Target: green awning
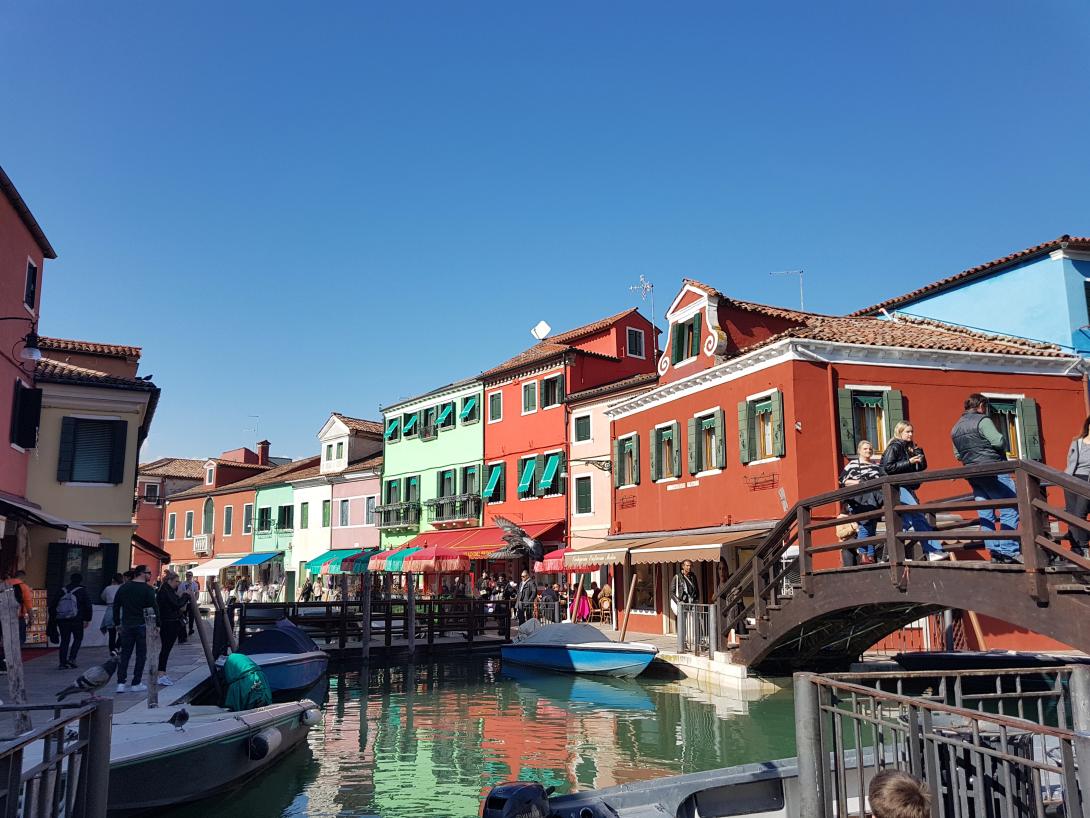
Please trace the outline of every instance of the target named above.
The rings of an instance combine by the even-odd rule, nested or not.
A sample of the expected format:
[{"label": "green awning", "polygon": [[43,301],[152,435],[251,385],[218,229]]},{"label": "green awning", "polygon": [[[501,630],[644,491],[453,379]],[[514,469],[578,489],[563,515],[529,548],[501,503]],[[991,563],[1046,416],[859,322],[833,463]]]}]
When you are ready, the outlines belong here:
[{"label": "green awning", "polygon": [[335,549],[330,550],[311,560],[305,564],[305,570],[314,573],[319,573],[325,564],[335,560],[339,564],[341,560],[354,555],[360,553],[360,549]]},{"label": "green awning", "polygon": [[443,407],[438,416],[436,423],[439,425],[443,424],[446,419],[450,416],[453,410],[453,403],[448,403]]},{"label": "green awning", "polygon": [[536,465],[536,459],[531,459],[526,462],[518,485],[518,490],[521,494],[527,492],[532,484]]},{"label": "green awning", "polygon": [[858,404],[864,407],[871,408],[881,407],[883,400],[881,396],[861,395],[853,394],[852,399]]},{"label": "green awning", "polygon": [[993,400],[989,399],[988,403],[990,410],[997,413],[1013,415],[1017,414],[1016,401]]},{"label": "green awning", "polygon": [[483,494],[486,499],[491,498],[496,491],[500,478],[503,472],[503,468],[498,465],[492,468],[488,481]]},{"label": "green awning", "polygon": [[418,547],[404,549],[396,553],[386,557],[383,571],[397,573],[402,571],[404,561],[409,556],[421,550],[422,549]]},{"label": "green awning", "polygon": [[538,488],[544,490],[548,489],[551,485],[555,477],[558,470],[560,458],[560,454],[551,454],[546,461],[543,474],[538,484]]},{"label": "green awning", "polygon": [[395,434],[400,422],[400,418],[395,418],[388,423],[384,436],[384,439],[388,440]]},{"label": "green awning", "polygon": [[465,403],[461,411],[459,416],[462,421],[466,420],[473,410],[477,401],[477,396],[471,396]]},{"label": "green awning", "polygon": [[759,415],[762,414],[772,414],[772,401],[769,399],[756,404],[755,409],[755,413]]},{"label": "green awning", "polygon": [[404,433],[410,432],[415,425],[419,415],[415,413],[407,417],[409,419],[405,422],[404,429]]}]

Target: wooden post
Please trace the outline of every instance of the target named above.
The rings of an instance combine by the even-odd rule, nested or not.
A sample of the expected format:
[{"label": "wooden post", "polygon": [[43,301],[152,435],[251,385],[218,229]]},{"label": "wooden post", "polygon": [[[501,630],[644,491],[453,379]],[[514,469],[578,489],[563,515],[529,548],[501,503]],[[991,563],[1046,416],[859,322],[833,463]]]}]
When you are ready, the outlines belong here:
[{"label": "wooden post", "polygon": [[[900,529],[900,516],[895,510],[895,506],[900,500],[900,487],[895,487],[887,482],[882,485],[884,512],[884,518],[886,544],[885,549],[891,572],[891,581],[896,587],[904,589],[907,579],[907,575],[903,569],[906,556],[903,542],[898,536]],[[921,550],[923,544],[919,543]]]},{"label": "wooden post", "polygon": [[407,633],[407,647],[410,662],[415,652],[416,644],[416,636],[415,577],[413,573],[409,571],[406,575],[407,588],[406,589],[406,614],[405,618]]},{"label": "wooden post", "polygon": [[626,600],[625,608],[620,641],[624,643],[626,635],[637,582],[638,576],[633,572]]},{"label": "wooden post", "polygon": [[215,577],[210,577],[207,581],[216,610],[222,613],[227,634],[228,642],[233,652],[237,652],[239,645],[239,639],[237,634],[228,614],[221,592],[218,582]]},{"label": "wooden post", "polygon": [[362,592],[362,621],[361,625],[362,635],[361,655],[363,663],[367,663],[369,659],[371,632],[371,608],[372,586],[372,574],[366,570],[362,578],[363,587]]},{"label": "wooden post", "polygon": [[346,649],[347,639],[347,623],[348,599],[348,575],[342,572],[340,575],[340,594],[341,612],[339,627],[339,646],[342,657]]},{"label": "wooden post", "polygon": [[[1033,497],[1041,497],[1042,492],[1039,480],[1021,468],[1015,472],[1017,507],[1021,537],[1019,544],[1026,572],[1030,595],[1039,603],[1048,604],[1048,588],[1043,570],[1048,565],[1048,553],[1037,544],[1037,536],[1048,532],[1047,523],[1042,525],[1042,516],[1032,504]],[[999,516],[1000,510],[994,512]]]},{"label": "wooden post", "polygon": [[218,697],[222,699],[222,692],[220,681],[216,672],[215,662],[211,644],[211,637],[207,630],[207,624],[200,615],[197,600],[195,594],[187,594],[190,613],[198,633],[209,669],[210,675]]},{"label": "wooden post", "polygon": [[144,609],[144,617],[146,632],[147,658],[147,666],[146,673],[148,690],[147,695],[147,705],[149,709],[158,708],[158,660],[161,647],[160,633],[154,608],[149,607]]},{"label": "wooden post", "polygon": [[812,536],[809,527],[811,523],[811,511],[809,507],[800,505],[797,511],[796,520],[799,555],[800,583],[803,593],[813,597],[812,582],[812,557],[810,550],[812,543]]},{"label": "wooden post", "polygon": [[[0,627],[2,627],[4,652],[8,669],[9,692],[12,703],[19,705],[27,705],[18,623],[20,605],[15,596],[14,588],[5,582],[0,587]],[[18,711],[15,720],[15,734],[23,734],[33,729],[29,711]],[[23,585],[24,590],[29,586]]]}]

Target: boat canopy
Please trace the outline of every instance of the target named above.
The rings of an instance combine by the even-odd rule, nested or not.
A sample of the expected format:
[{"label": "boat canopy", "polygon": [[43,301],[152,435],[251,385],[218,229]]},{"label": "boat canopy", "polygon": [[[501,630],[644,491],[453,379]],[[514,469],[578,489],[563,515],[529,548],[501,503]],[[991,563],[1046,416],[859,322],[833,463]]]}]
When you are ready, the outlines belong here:
[{"label": "boat canopy", "polygon": [[592,625],[581,623],[559,623],[543,626],[519,640],[523,644],[550,645],[562,645],[596,643],[613,643],[611,639],[604,633]]}]

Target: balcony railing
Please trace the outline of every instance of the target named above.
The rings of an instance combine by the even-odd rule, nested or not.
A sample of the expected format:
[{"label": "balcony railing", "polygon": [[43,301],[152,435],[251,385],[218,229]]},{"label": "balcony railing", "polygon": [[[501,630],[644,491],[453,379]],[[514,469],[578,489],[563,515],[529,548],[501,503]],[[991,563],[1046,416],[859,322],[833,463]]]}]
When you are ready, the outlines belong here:
[{"label": "balcony railing", "polygon": [[434,440],[438,435],[438,426],[435,424],[429,424],[422,426],[420,436],[422,440]]},{"label": "balcony railing", "polygon": [[404,502],[382,505],[375,508],[379,529],[410,528],[415,528],[419,526],[421,513],[421,503],[415,502]]},{"label": "balcony railing", "polygon": [[478,519],[481,511],[481,498],[479,494],[466,494],[432,499],[425,502],[428,512],[428,520],[432,523],[458,522]]},{"label": "balcony railing", "polygon": [[193,537],[193,550],[194,554],[210,554],[212,551],[214,534],[200,534]]}]

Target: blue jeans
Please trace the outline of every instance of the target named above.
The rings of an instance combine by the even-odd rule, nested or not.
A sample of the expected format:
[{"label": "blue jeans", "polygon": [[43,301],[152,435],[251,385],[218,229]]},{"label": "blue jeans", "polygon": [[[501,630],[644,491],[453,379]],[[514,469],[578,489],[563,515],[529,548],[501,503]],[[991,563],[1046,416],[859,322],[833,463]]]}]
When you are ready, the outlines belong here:
[{"label": "blue jeans", "polygon": [[[1008,474],[967,478],[976,500],[999,499],[1012,499],[1016,497],[1016,492],[1013,477]],[[986,522],[993,530],[998,519],[1000,530],[1013,530],[1019,527],[1019,515],[1016,508],[1004,508],[999,510],[983,509],[979,514],[982,524]],[[985,539],[985,546],[990,553],[1006,557],[1020,556],[1020,546],[1017,540]]]},{"label": "blue jeans", "polygon": [[121,651],[119,659],[117,680],[119,684],[126,684],[128,665],[135,646],[136,657],[132,679],[132,684],[139,684],[145,667],[147,650],[146,633],[146,625],[137,626],[121,626],[120,631],[120,637]]},{"label": "blue jeans", "polygon": [[[902,530],[910,530],[916,532],[926,532],[931,530],[925,515],[919,512],[906,512],[900,514]],[[918,505],[919,503],[914,491],[902,486],[899,491],[900,504],[905,505]],[[943,550],[940,544],[934,540],[926,540],[922,542],[924,554],[942,554]],[[913,550],[906,547],[906,551],[910,556]]]},{"label": "blue jeans", "polygon": [[[856,539],[862,539],[875,536],[878,522],[877,518],[858,521],[858,530]],[[873,558],[875,555],[875,546],[873,544],[861,547],[857,550],[858,556],[865,556]]]}]

